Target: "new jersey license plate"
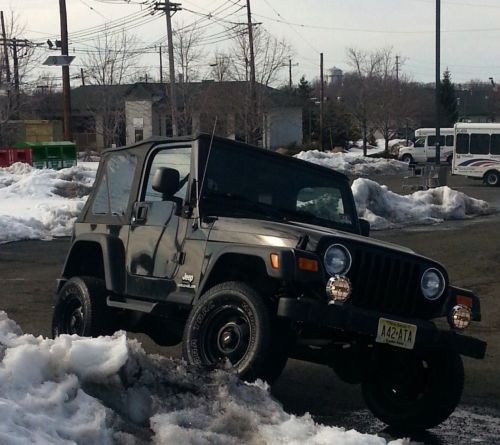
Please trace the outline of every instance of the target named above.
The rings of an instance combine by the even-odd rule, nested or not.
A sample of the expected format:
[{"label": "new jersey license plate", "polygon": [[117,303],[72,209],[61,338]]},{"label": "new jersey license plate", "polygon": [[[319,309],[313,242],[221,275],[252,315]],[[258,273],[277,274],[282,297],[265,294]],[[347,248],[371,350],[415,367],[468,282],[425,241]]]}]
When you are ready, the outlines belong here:
[{"label": "new jersey license plate", "polygon": [[381,318],[379,320],[376,342],[389,344],[395,346],[407,349],[414,349],[417,330],[417,326],[412,324],[405,323],[387,319]]}]

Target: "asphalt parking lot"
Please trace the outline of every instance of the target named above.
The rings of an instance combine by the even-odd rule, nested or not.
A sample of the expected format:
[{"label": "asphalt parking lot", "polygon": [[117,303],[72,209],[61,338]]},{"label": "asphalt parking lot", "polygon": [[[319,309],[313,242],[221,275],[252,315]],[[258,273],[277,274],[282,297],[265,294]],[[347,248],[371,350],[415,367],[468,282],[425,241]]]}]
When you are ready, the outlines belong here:
[{"label": "asphalt parking lot", "polygon": [[[463,221],[448,222],[437,225],[373,232],[372,237],[407,246],[419,253],[437,259],[447,267],[452,283],[473,290],[481,297],[483,320],[470,328],[468,332],[489,342],[486,360],[465,359],[466,385],[461,408],[453,417],[434,432],[419,439],[428,444],[467,443],[477,442],[477,424],[483,422],[481,443],[496,443],[500,429],[500,344],[497,340],[500,329],[500,233],[500,215],[496,213],[489,216]],[[2,282],[0,289],[0,308],[19,324],[25,333],[50,336],[51,308],[56,279],[61,271],[69,243],[68,238],[49,241],[26,241],[0,245],[0,275]],[[372,433],[377,432],[390,435],[365,409],[359,388],[340,382],[328,368],[294,360],[290,360],[282,376],[273,389],[273,393],[289,411],[299,414],[309,412],[318,420],[327,424],[339,425]],[[485,200],[500,210],[500,188],[487,188],[479,182],[452,176],[448,184],[472,197]],[[179,357],[179,348],[159,348],[146,339],[142,339],[147,350]],[[391,190],[401,192],[401,178],[393,177],[371,178],[388,185]]]}]

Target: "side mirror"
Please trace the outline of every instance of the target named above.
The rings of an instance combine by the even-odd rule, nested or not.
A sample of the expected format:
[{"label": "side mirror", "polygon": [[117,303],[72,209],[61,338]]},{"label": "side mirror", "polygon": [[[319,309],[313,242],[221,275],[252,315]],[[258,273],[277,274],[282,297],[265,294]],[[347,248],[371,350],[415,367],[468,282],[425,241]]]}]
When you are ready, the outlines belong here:
[{"label": "side mirror", "polygon": [[369,237],[370,231],[370,224],[367,220],[360,218],[359,220],[361,235],[364,236]]},{"label": "side mirror", "polygon": [[159,167],[155,172],[153,178],[152,185],[152,189],[162,194],[164,199],[172,199],[175,193],[179,190],[180,186],[180,178],[179,171],[169,168],[163,167]]}]

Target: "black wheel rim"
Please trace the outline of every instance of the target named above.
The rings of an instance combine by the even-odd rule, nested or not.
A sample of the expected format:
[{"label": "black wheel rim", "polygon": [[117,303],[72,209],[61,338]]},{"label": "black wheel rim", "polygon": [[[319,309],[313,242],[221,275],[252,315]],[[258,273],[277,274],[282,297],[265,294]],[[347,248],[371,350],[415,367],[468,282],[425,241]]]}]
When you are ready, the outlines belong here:
[{"label": "black wheel rim", "polygon": [[200,331],[201,345],[200,352],[205,363],[214,365],[228,360],[233,367],[237,367],[244,359],[248,351],[253,332],[252,327],[248,316],[238,305],[224,305],[213,310],[204,321]]},{"label": "black wheel rim", "polygon": [[495,174],[489,174],[487,177],[487,183],[490,185],[496,185],[498,182],[498,176]]},{"label": "black wheel rim", "polygon": [[83,307],[81,301],[75,296],[70,296],[66,302],[62,311],[61,323],[62,333],[72,334],[83,335],[84,322],[84,318]]}]

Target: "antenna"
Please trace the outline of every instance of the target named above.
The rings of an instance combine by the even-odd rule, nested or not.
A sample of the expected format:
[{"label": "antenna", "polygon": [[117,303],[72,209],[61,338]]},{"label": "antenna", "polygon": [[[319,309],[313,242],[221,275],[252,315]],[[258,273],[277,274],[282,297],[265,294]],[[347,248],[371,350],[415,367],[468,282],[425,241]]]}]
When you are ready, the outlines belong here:
[{"label": "antenna", "polygon": [[[200,193],[203,188],[206,176],[207,168],[211,153],[213,142],[217,124],[218,118],[218,116],[216,116],[214,122],[213,130],[212,131],[210,143],[204,169],[203,176],[200,188]],[[198,201],[199,203],[199,198]]]}]

